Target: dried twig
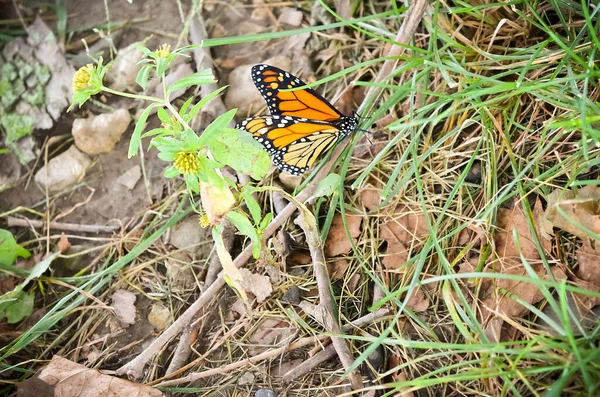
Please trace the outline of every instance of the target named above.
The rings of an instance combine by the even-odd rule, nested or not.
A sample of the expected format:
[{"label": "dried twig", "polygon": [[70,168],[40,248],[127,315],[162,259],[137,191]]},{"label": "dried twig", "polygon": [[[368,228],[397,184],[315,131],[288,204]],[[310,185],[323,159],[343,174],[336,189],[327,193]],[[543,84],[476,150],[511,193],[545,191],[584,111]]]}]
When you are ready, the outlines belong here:
[{"label": "dried twig", "polygon": [[[321,338],[316,338],[312,336],[299,339],[291,344],[276,348],[246,359],[237,362],[201,372],[193,373],[181,378],[163,382],[156,385],[158,387],[164,387],[177,385],[191,382],[214,375],[224,374],[249,365],[258,363],[264,360],[272,359],[278,357],[287,352],[315,343],[317,340],[322,341],[329,338],[323,334]],[[390,312],[386,309],[380,309],[376,311],[360,318],[351,323],[345,325],[342,329],[346,332],[350,331],[353,327],[358,327],[365,324],[372,323],[383,318]],[[312,365],[315,366],[314,360]]]},{"label": "dried twig", "polygon": [[[300,212],[296,222],[303,230],[309,247],[313,264],[314,272],[317,283],[324,326],[328,332],[336,336],[331,337],[333,345],[345,370],[348,371],[354,362],[354,358],[350,350],[347,340],[343,338],[343,332],[335,315],[335,301],[331,293],[331,286],[324,253],[322,247],[322,243],[317,229],[315,217],[305,210]],[[353,389],[358,390],[362,388],[362,380],[358,371],[354,370],[348,376]]]},{"label": "dried twig", "polygon": [[70,223],[54,222],[46,223],[40,220],[23,219],[8,216],[7,219],[7,227],[31,227],[37,229],[42,229],[47,226],[50,229],[55,229],[73,232],[96,233],[112,233],[118,231],[120,228],[119,224],[114,226],[96,225],[86,225]]},{"label": "dried twig", "polygon": [[[287,383],[291,382],[308,373],[313,369],[320,365],[324,362],[332,358],[337,354],[333,345],[329,345],[313,356],[303,362],[283,375],[283,381]],[[355,328],[359,328],[364,325],[374,323],[374,322],[383,318],[388,315],[389,311],[388,309],[380,309],[372,313],[371,313],[343,326],[342,329],[344,332],[348,332]]]}]

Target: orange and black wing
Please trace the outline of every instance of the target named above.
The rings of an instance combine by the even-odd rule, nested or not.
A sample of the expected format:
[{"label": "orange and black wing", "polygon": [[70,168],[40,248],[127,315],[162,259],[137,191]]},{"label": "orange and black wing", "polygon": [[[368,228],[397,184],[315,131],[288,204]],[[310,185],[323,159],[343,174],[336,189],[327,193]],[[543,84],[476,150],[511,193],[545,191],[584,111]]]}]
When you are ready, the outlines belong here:
[{"label": "orange and black wing", "polygon": [[333,122],[344,116],[325,99],[315,91],[309,88],[292,91],[288,91],[282,92],[281,89],[289,89],[306,86],[306,84],[296,77],[289,73],[273,66],[262,64],[252,66],[252,79],[257,88],[267,103],[271,115],[279,115],[296,117],[322,121]]},{"label": "orange and black wing", "polygon": [[271,155],[274,164],[280,169],[295,175],[301,175],[323,154],[333,147],[340,140],[344,138],[345,133],[332,124],[325,122],[305,120],[289,116],[274,115],[247,119],[242,121],[237,127],[250,132],[256,140],[262,144],[267,152]]}]

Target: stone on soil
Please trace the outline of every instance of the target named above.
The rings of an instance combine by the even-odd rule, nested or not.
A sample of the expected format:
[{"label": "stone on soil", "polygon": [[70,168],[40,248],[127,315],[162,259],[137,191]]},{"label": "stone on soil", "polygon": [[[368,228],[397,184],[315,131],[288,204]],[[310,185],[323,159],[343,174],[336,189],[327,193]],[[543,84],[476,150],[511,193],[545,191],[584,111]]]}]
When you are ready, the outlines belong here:
[{"label": "stone on soil", "polygon": [[35,181],[44,187],[48,188],[49,192],[54,193],[64,190],[76,184],[84,177],[86,170],[90,165],[91,161],[88,156],[82,153],[73,144],[69,149],[52,159],[35,174]]},{"label": "stone on soil", "polygon": [[126,109],[120,109],[115,112],[97,115],[82,119],[76,119],[73,124],[72,133],[75,139],[75,143],[80,150],[89,154],[93,154],[106,153],[112,151],[131,122],[131,117],[129,113]]}]

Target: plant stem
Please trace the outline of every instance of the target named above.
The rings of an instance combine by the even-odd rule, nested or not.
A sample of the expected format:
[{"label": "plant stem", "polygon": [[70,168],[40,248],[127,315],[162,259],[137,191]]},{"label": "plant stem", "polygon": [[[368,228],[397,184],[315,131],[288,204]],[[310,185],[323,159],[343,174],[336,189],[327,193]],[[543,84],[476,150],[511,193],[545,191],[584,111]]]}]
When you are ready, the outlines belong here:
[{"label": "plant stem", "polygon": [[102,91],[104,91],[112,94],[130,98],[142,100],[146,100],[158,103],[162,103],[163,101],[162,99],[155,97],[128,93],[114,90],[104,86],[102,86]]}]

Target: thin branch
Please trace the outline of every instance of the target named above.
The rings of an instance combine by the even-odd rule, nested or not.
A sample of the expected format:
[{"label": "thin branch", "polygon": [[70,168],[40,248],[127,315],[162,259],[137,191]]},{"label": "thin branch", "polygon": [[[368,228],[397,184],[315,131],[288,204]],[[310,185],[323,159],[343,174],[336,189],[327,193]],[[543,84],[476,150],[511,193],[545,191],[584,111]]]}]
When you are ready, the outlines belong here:
[{"label": "thin branch", "polygon": [[[335,315],[335,301],[331,293],[331,286],[325,256],[322,247],[322,243],[317,229],[315,217],[306,210],[301,210],[296,222],[303,229],[312,259],[314,272],[317,283],[324,326],[330,334],[336,335],[331,337],[334,348],[345,370],[348,371],[354,362],[354,357],[349,347],[349,343],[343,336],[343,332]],[[356,390],[362,389],[363,386],[361,377],[357,370],[349,372],[349,379],[353,389]]]},{"label": "thin branch", "polygon": [[[265,352],[255,356],[230,364],[200,372],[192,373],[184,377],[159,383],[155,387],[162,387],[173,386],[191,382],[211,376],[227,373],[262,361],[278,357],[285,353],[314,343],[318,340],[323,341],[330,337],[323,334],[321,338],[312,336],[299,339],[291,344],[282,346]],[[346,332],[352,330],[352,328],[378,321],[388,315],[389,311],[386,309],[380,309],[375,312],[369,314],[358,319],[351,323],[345,325],[342,329]]]},{"label": "thin branch", "polygon": [[50,229],[55,229],[73,232],[96,233],[112,233],[118,231],[120,228],[119,224],[114,226],[96,225],[86,225],[70,223],[54,222],[46,223],[40,220],[23,219],[8,216],[7,219],[7,227],[29,227],[37,229],[42,229],[47,226]]}]

